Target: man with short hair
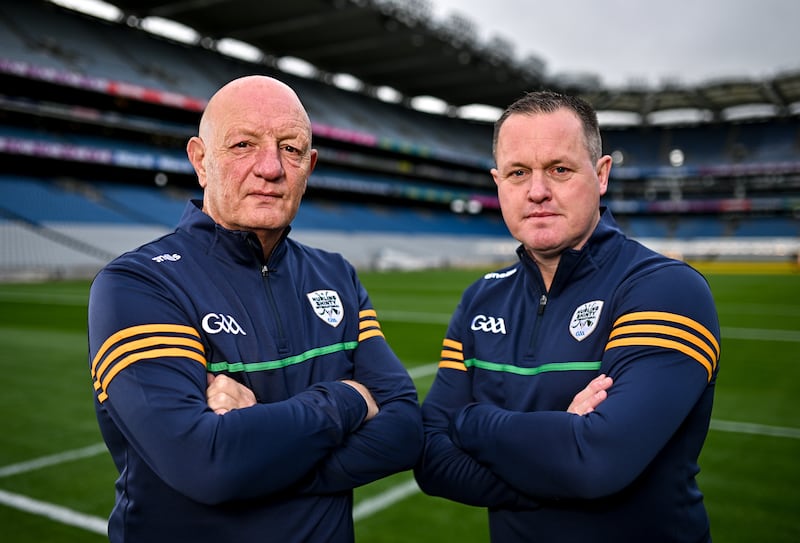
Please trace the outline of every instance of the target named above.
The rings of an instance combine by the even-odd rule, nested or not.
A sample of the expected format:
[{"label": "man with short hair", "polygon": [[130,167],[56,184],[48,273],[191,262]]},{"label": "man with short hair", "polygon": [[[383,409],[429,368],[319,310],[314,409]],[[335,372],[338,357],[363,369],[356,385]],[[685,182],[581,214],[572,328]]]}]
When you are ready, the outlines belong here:
[{"label": "man with short hair", "polygon": [[[503,217],[512,235],[520,242],[518,263],[486,276],[467,288],[446,332],[437,376],[422,408],[426,439],[423,455],[414,472],[424,492],[488,509],[491,540],[498,543],[531,542],[698,543],[711,541],[708,517],[695,478],[699,470],[697,461],[708,430],[720,353],[720,330],[713,299],[705,279],[688,265],[662,256],[627,238],[600,202],[607,189],[612,157],[603,154],[596,114],[589,104],[577,98],[546,91],[529,93],[507,108],[495,125],[494,148],[496,167],[491,172],[497,187]],[[585,412],[568,407],[571,397],[599,375],[614,379],[603,402]]]}]

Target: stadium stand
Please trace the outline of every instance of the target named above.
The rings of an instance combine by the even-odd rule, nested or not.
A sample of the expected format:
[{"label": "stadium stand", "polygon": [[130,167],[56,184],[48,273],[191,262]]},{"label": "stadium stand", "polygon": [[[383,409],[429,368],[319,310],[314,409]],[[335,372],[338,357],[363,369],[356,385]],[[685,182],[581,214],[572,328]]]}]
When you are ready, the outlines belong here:
[{"label": "stadium stand", "polygon": [[[321,159],[292,232],[298,239],[344,253],[357,265],[377,268],[488,264],[508,260],[515,246],[502,223],[488,170],[491,166],[491,124],[413,110],[405,103],[386,103],[368,93],[333,87],[326,77],[308,78],[281,72],[270,62],[252,63],[229,57],[207,47],[179,43],[145,32],[132,23],[102,21],[41,1],[0,5],[0,144],[0,277],[89,275],[111,257],[172,229],[187,198],[201,194],[183,149],[210,94],[226,81],[252,72],[274,75],[294,86],[309,110]],[[673,125],[603,126],[604,150],[616,158],[606,202],[630,233],[645,242],[683,256],[699,258],[797,258],[800,209],[800,120],[796,114],[745,120]],[[598,104],[614,105],[608,96],[587,91],[585,97]],[[464,89],[443,89],[442,93],[464,93]]]}]

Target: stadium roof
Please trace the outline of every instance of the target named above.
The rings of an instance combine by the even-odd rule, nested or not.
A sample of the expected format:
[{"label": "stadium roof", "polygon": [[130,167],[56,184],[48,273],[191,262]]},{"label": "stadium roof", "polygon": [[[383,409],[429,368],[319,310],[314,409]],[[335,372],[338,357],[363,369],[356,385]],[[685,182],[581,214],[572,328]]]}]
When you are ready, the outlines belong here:
[{"label": "stadium roof", "polygon": [[703,110],[720,117],[726,109],[741,106],[765,106],[777,115],[789,113],[793,104],[800,104],[800,72],[783,73],[768,79],[755,80],[746,78],[714,81],[692,86],[663,86],[659,88],[604,88],[597,77],[587,75],[569,80],[548,78],[543,59],[529,57],[521,61],[514,57],[512,44],[497,37],[487,43],[477,42],[474,22],[457,16],[443,22],[432,21],[427,0],[298,0],[265,3],[258,0],[110,0],[121,10],[140,19],[155,16],[179,22],[214,40],[232,38],[255,46],[270,58],[295,57],[307,61],[328,76],[341,73],[355,76],[370,89],[388,86],[408,97],[433,96],[453,106],[483,104],[502,108],[527,91],[546,87],[581,94],[599,110],[635,113],[646,119],[651,113],[680,109]]}]

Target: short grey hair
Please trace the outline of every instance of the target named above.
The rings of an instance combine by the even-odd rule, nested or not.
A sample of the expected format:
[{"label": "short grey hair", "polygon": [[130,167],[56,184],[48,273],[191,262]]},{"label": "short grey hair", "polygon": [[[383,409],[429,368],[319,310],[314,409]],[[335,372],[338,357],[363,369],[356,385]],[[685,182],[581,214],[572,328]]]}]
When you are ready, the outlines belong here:
[{"label": "short grey hair", "polygon": [[596,162],[602,155],[602,143],[596,111],[589,103],[579,97],[559,93],[552,91],[544,90],[527,93],[507,107],[495,123],[492,145],[493,156],[496,155],[498,136],[501,126],[513,114],[531,115],[545,113],[553,113],[562,108],[572,111],[576,115],[583,125],[586,146],[592,161]]}]

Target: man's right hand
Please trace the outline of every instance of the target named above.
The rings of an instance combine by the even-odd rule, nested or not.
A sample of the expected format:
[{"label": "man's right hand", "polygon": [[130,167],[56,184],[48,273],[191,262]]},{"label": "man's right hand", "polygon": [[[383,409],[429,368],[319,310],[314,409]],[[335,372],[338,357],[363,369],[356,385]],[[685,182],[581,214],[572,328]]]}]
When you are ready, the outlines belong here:
[{"label": "man's right hand", "polygon": [[607,396],[607,390],[613,383],[613,379],[603,374],[594,379],[581,391],[576,395],[567,410],[567,412],[580,415],[585,415],[593,411]]},{"label": "man's right hand", "polygon": [[364,420],[364,422],[368,421],[378,414],[379,408],[371,393],[369,391],[363,384],[353,380],[344,380],[342,381],[358,391],[364,399],[367,405],[367,414]]}]

